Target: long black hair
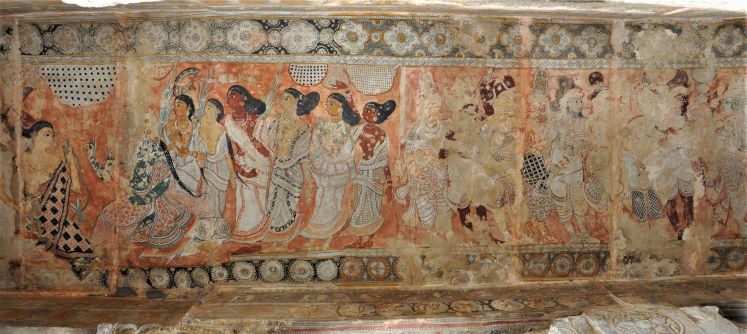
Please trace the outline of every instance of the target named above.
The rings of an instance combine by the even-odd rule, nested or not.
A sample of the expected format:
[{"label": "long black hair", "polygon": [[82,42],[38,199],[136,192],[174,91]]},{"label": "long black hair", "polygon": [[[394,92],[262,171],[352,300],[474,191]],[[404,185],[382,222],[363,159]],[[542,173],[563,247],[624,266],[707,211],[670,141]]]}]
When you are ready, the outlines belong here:
[{"label": "long black hair", "polygon": [[382,104],[372,101],[367,103],[364,107],[364,110],[369,107],[373,108],[376,113],[375,123],[380,124],[384,122],[394,111],[396,107],[396,104],[394,100],[389,100]]},{"label": "long black hair", "polygon": [[245,104],[244,103],[245,112],[256,115],[260,115],[264,113],[266,109],[266,104],[259,99],[254,97],[247,89],[240,85],[233,85],[228,89],[228,93],[233,92],[231,91],[238,93],[242,98]]},{"label": "long black hair", "polygon": [[211,98],[206,101],[206,103],[211,104],[218,110],[215,121],[220,122],[224,117],[225,116],[224,112],[224,108],[220,101],[216,99]]},{"label": "long black hair", "polygon": [[30,128],[22,130],[22,136],[26,137],[27,138],[31,138],[42,129],[47,128],[54,130],[53,125],[49,122],[44,120],[40,120],[40,121],[35,122]]},{"label": "long black hair", "polygon": [[288,88],[283,91],[293,96],[297,100],[296,109],[296,115],[300,116],[309,114],[318,104],[320,99],[320,94],[317,92],[311,92],[305,95],[296,89],[294,88]]},{"label": "long black hair", "polygon": [[195,107],[193,101],[189,96],[185,95],[180,95],[176,96],[175,101],[181,101],[187,104],[189,110],[188,113],[188,119],[191,121],[195,111]]},{"label": "long black hair", "polygon": [[[173,161],[173,159],[170,154],[169,149],[165,142],[161,139],[158,144],[159,147],[163,153],[171,174],[174,178],[177,183],[177,185],[190,195],[190,196],[195,197],[199,197],[190,190],[183,182],[180,178]],[[203,173],[202,167],[200,170],[201,174]]]},{"label": "long black hair", "polygon": [[689,88],[689,78],[686,72],[682,70],[677,70],[674,76],[671,80],[667,82],[667,85],[670,89],[675,87],[680,86],[687,88]]},{"label": "long black hair", "polygon": [[332,99],[339,102],[342,107],[342,118],[344,122],[352,126],[357,125],[360,121],[360,115],[353,110],[348,102],[346,97],[339,93],[333,93],[328,96],[328,99]]}]

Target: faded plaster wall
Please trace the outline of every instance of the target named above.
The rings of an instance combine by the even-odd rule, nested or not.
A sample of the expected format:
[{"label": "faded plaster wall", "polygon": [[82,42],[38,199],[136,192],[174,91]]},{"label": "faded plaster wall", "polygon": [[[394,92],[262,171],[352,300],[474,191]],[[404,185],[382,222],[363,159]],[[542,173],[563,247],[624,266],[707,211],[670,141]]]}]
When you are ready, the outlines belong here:
[{"label": "faded plaster wall", "polygon": [[[529,280],[624,279],[743,272],[744,266],[747,202],[745,187],[745,21],[664,22],[462,18],[458,19],[337,17],[267,19],[242,17],[152,21],[122,18],[119,22],[37,22],[27,19],[3,27],[0,45],[3,177],[1,286],[26,289],[106,291],[120,285],[138,288],[198,288],[223,281],[258,283],[445,285],[460,286],[505,285]],[[257,119],[244,111],[249,104],[267,109]],[[225,116],[218,120],[218,101]]]}]

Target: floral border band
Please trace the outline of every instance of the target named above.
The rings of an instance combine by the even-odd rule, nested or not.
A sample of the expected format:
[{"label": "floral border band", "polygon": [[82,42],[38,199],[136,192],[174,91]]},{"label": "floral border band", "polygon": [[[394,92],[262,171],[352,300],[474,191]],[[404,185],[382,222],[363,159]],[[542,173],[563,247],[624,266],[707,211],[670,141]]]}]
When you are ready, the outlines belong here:
[{"label": "floral border band", "polygon": [[[23,22],[17,27],[21,56],[29,62],[55,62],[70,58],[81,59],[91,57],[116,58],[134,55],[155,61],[309,62],[427,66],[520,67],[522,59],[529,64],[552,68],[592,67],[607,68],[616,63],[623,67],[640,67],[647,61],[636,57],[636,39],[643,32],[661,30],[696,46],[689,65],[680,60],[656,66],[713,65],[713,61],[706,63],[704,54],[711,53],[717,66],[743,66],[747,51],[745,22],[737,21],[685,26],[683,22],[654,24],[627,22],[621,26],[608,22],[562,22],[546,21],[522,22],[512,19],[485,19],[465,20],[392,17],[384,18],[349,17],[332,17],[314,19],[284,18],[277,19],[225,18],[194,18],[182,20],[169,20],[47,24]],[[0,35],[0,53],[8,53],[14,29],[8,25]],[[623,29],[620,35],[626,36],[617,50],[612,40],[615,29]]]}]

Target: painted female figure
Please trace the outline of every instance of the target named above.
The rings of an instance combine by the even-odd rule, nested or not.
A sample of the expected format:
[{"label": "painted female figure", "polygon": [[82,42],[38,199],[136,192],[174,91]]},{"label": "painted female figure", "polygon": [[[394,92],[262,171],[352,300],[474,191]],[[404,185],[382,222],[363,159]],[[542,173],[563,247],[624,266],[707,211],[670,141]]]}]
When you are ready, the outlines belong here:
[{"label": "painted female figure", "polygon": [[[352,136],[358,146],[359,152],[357,168],[357,174],[354,178],[354,182],[357,186],[357,203],[344,234],[359,236],[358,242],[353,246],[360,247],[370,247],[373,243],[372,235],[378,230],[384,220],[381,212],[381,208],[386,183],[391,185],[391,175],[388,163],[388,151],[389,141],[385,132],[378,124],[382,123],[394,112],[396,105],[394,101],[390,100],[382,104],[370,102],[364,106],[361,117],[364,123],[354,128]],[[352,116],[343,118],[353,120],[360,119]],[[363,243],[363,237],[369,238]]]},{"label": "painted female figure", "polygon": [[150,127],[154,122],[146,117],[146,133],[136,150],[134,170],[129,181],[131,191],[129,197],[112,201],[100,212],[94,230],[92,239],[103,244],[108,243],[111,238],[118,237],[121,244],[142,243],[151,248],[160,249],[173,249],[180,245],[184,235],[194,217],[187,204],[181,201],[183,191],[174,190],[179,186],[173,176],[167,157],[168,151],[158,135],[158,130],[151,131]]},{"label": "painted female figure", "polygon": [[34,122],[31,127],[22,131],[22,135],[31,140],[31,148],[21,154],[22,189],[26,200],[21,207],[21,213],[34,218],[22,233],[28,236],[37,238],[39,248],[51,252],[61,258],[70,260],[73,267],[89,263],[94,257],[91,243],[81,232],[79,227],[70,214],[70,202],[72,194],[81,191],[76,157],[66,143],[62,150],[57,145],[52,124],[44,120]]},{"label": "painted female figure", "polygon": [[[327,98],[326,108],[329,118],[319,118],[313,129],[309,156],[312,174],[317,186],[315,201],[315,206],[312,217],[302,232],[303,236],[308,238],[325,239],[336,233],[345,223],[342,212],[346,186],[350,178],[354,163],[355,145],[352,139],[349,126],[345,123],[358,123],[358,115],[353,112],[346,98],[341,93],[333,93]],[[344,116],[356,118],[349,120],[343,120]]]},{"label": "painted female figure", "polygon": [[200,193],[201,168],[198,162],[198,157],[203,157],[197,152],[190,150],[190,142],[192,138],[193,126],[193,119],[195,111],[195,107],[191,98],[186,95],[180,95],[175,98],[173,112],[170,116],[165,128],[167,136],[167,142],[161,144],[162,148],[166,147],[162,144],[168,144],[168,149],[169,157],[174,159],[166,162],[172,163],[175,170],[174,176],[179,186],[177,190],[192,197],[198,197]]},{"label": "painted female figure", "polygon": [[225,118],[224,124],[227,136],[227,148],[232,159],[237,180],[236,193],[236,226],[231,237],[235,241],[249,243],[259,241],[265,234],[269,223],[266,213],[267,190],[269,181],[270,152],[256,137],[257,130],[262,127],[262,121],[258,116],[264,113],[266,106],[264,102],[252,96],[247,89],[239,85],[235,85],[229,88],[227,95],[227,103],[231,111]]},{"label": "painted female figure", "polygon": [[226,239],[230,233],[230,227],[223,217],[226,204],[226,193],[233,173],[228,146],[228,139],[222,123],[225,115],[223,105],[217,99],[208,99],[205,106],[203,118],[199,125],[198,141],[201,151],[205,153],[204,167],[202,173],[203,182],[202,197],[210,204],[212,211],[211,216],[197,221],[195,232],[195,239],[206,240],[210,238],[219,239]]},{"label": "painted female figure", "polygon": [[[274,156],[274,163],[268,197],[267,213],[270,218],[270,231],[265,241],[277,242],[292,240],[298,232],[299,205],[301,197],[301,191],[306,175],[309,175],[308,158],[310,139],[310,131],[308,123],[299,117],[310,113],[317,105],[319,101],[319,93],[313,92],[305,95],[293,88],[287,88],[280,98],[280,107],[272,149]],[[305,201],[311,194],[306,194]]]}]

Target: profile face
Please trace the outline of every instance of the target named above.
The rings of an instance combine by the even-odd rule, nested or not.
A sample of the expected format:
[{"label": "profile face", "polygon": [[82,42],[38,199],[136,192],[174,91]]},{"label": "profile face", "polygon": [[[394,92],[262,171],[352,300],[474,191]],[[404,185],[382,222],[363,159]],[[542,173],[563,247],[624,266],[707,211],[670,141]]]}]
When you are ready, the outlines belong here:
[{"label": "profile face", "polygon": [[365,106],[363,111],[362,113],[362,117],[365,122],[370,123],[374,123],[376,118],[376,113],[373,107],[369,106]]},{"label": "profile face", "polygon": [[232,90],[228,92],[227,97],[227,103],[230,108],[236,110],[240,109],[244,107],[244,102],[241,95],[237,92]]},{"label": "profile face", "polygon": [[327,98],[326,108],[328,115],[335,118],[340,116],[342,107],[341,103],[337,100],[333,98]]},{"label": "profile face", "polygon": [[281,105],[283,110],[289,111],[294,110],[297,102],[296,103],[296,98],[292,95],[290,93],[284,92],[281,97],[280,100]]},{"label": "profile face", "polygon": [[55,138],[54,129],[46,127],[38,131],[37,131],[33,138],[33,143],[34,147],[38,147],[40,149],[44,150],[53,147],[55,142]]},{"label": "profile face", "polygon": [[215,120],[218,114],[218,109],[211,103],[207,103],[204,110],[204,114],[202,118],[203,119],[208,118],[206,119]]}]

